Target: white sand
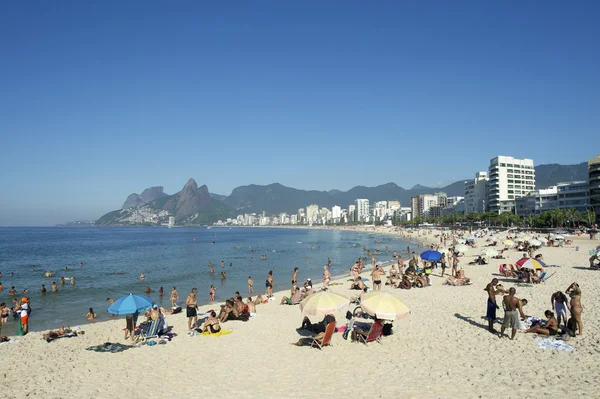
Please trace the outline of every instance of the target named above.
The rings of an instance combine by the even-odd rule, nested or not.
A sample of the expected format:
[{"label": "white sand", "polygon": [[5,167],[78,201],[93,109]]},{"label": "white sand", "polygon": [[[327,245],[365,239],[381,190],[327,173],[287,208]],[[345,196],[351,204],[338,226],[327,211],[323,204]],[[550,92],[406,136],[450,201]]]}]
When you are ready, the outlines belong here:
[{"label": "white sand", "polygon": [[[433,286],[422,289],[400,290],[384,288],[398,297],[412,309],[412,316],[394,323],[394,335],[383,338],[382,345],[375,343],[365,345],[343,341],[340,334],[335,334],[331,346],[322,350],[288,345],[301,337],[295,330],[303,319],[298,307],[277,304],[283,293],[276,293],[277,301],[258,306],[259,315],[248,322],[227,322],[222,328],[235,330],[232,334],[220,337],[188,336],[185,315],[168,316],[168,321],[179,335],[166,345],[144,346],[116,354],[85,351],[87,347],[110,341],[123,343],[124,319],[84,325],[85,335],[46,343],[39,332],[16,338],[18,343],[0,345],[3,371],[0,381],[0,391],[5,398],[41,397],[50,398],[83,397],[105,398],[224,397],[255,397],[272,398],[295,397],[418,397],[433,398],[476,397],[531,398],[544,396],[559,397],[573,393],[595,397],[599,396],[598,360],[600,356],[599,310],[594,305],[600,297],[600,271],[587,270],[589,249],[600,243],[581,238],[566,248],[542,248],[541,252],[548,263],[563,266],[548,269],[549,274],[557,272],[547,283],[528,288],[517,286],[517,297],[529,299],[525,314],[541,317],[550,306],[550,295],[557,290],[565,290],[572,281],[578,281],[582,289],[584,335],[568,341],[577,349],[571,353],[538,349],[532,334],[518,334],[515,341],[489,334],[485,320],[486,300],[485,286],[498,271],[498,263],[513,263],[520,258],[519,253],[511,250],[508,261],[494,260],[487,266],[465,266],[466,274],[475,284],[465,287],[441,286],[442,278],[432,276]],[[344,278],[344,285],[332,287],[333,291],[349,296],[354,293]],[[463,264],[479,253],[484,243],[480,240],[478,249],[474,249],[463,260]],[[379,256],[378,260],[389,260],[394,247],[392,242],[389,254]],[[277,279],[288,279],[289,275],[276,274]],[[342,314],[338,314],[338,323],[345,322]],[[433,235],[420,238],[433,242]],[[506,288],[515,284],[501,281]]]}]

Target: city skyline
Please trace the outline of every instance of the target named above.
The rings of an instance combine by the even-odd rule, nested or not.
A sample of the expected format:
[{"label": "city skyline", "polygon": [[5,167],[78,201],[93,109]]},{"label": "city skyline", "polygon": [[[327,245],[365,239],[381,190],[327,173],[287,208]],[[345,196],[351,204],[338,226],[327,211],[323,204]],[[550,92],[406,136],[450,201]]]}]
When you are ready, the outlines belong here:
[{"label": "city skyline", "polygon": [[489,152],[536,159],[537,165],[550,163],[575,164],[597,154],[581,154],[580,144],[595,138],[600,121],[595,105],[600,102],[600,53],[598,46],[600,5],[594,2],[571,4],[540,2],[529,7],[471,2],[435,6],[386,2],[372,8],[353,1],[343,4],[269,2],[259,5],[183,4],[168,6],[134,1],[125,4],[70,2],[28,4],[8,2],[0,16],[3,88],[0,104],[3,144],[0,148],[3,196],[0,202],[0,225],[52,224],[77,219],[92,219],[120,206],[126,195],[161,184],[169,194],[177,191],[181,181],[192,176],[215,193],[226,194],[239,185],[279,183],[300,189],[345,190],[357,185],[372,186],[392,182],[406,188],[419,184],[437,188],[470,177],[489,160]]}]

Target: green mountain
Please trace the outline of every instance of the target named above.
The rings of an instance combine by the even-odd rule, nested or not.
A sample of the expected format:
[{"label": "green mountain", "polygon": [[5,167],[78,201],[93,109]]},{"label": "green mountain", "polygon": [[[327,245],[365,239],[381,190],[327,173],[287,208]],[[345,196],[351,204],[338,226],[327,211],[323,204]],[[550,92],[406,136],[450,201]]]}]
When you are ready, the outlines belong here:
[{"label": "green mountain", "polygon": [[587,162],[581,162],[583,163],[572,165],[548,164],[535,166],[536,189],[543,188],[555,185],[560,182],[579,181],[588,181],[588,166]]}]

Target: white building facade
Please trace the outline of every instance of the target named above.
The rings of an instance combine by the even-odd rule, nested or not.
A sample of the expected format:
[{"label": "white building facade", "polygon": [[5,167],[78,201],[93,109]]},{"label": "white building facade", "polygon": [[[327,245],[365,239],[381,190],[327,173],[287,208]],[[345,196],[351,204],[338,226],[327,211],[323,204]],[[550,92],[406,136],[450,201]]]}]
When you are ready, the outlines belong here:
[{"label": "white building facade", "polygon": [[470,180],[465,181],[465,213],[484,212],[486,207],[486,196],[488,181],[488,177],[486,172],[479,172],[475,174],[475,178]]},{"label": "white building facade", "polygon": [[525,196],[535,190],[535,176],[534,161],[531,159],[518,159],[507,156],[498,156],[490,160],[487,203],[489,212],[501,213],[510,211],[510,205],[514,206],[515,200]]}]

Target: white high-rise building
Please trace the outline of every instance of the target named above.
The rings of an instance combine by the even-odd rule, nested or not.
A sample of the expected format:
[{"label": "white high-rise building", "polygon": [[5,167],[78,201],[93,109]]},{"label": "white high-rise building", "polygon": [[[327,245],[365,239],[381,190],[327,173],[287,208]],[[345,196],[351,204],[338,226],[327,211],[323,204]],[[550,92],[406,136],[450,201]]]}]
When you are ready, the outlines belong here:
[{"label": "white high-rise building", "polygon": [[308,223],[316,222],[317,220],[319,208],[317,204],[313,204],[306,207],[306,218]]},{"label": "white high-rise building", "polygon": [[357,221],[356,216],[356,206],[352,204],[348,206],[348,218],[350,222],[352,222]]},{"label": "white high-rise building", "polygon": [[170,216],[168,220],[168,227],[170,228],[174,227],[175,223],[175,218],[172,216]]},{"label": "white high-rise building", "polygon": [[475,178],[470,180],[465,181],[465,213],[484,212],[485,208],[486,194],[488,181],[487,172],[479,172],[475,174]]},{"label": "white high-rise building", "polygon": [[340,206],[336,205],[334,205],[331,212],[332,214],[333,223],[340,223],[341,213],[342,210]]},{"label": "white high-rise building", "polygon": [[355,204],[356,205],[355,212],[355,216],[356,214],[355,220],[359,222],[368,222],[369,220],[369,200],[367,199],[356,199]]},{"label": "white high-rise building", "polygon": [[487,205],[490,212],[501,213],[514,211],[515,199],[526,195],[535,190],[535,176],[534,161],[531,159],[517,159],[507,156],[498,156],[490,160],[487,202]]}]

